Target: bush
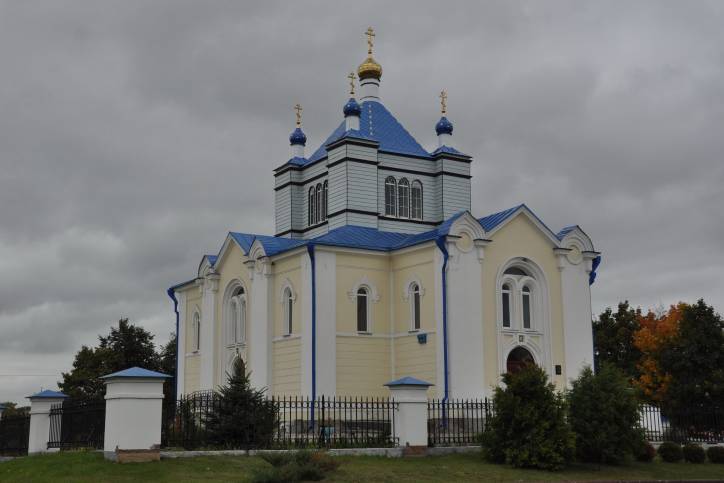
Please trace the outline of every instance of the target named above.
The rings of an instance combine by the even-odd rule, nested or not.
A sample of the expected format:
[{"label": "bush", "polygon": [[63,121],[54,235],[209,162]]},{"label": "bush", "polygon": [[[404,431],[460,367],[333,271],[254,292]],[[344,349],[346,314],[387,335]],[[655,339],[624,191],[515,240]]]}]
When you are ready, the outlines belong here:
[{"label": "bush", "polygon": [[652,462],[656,455],[656,449],[651,443],[647,442],[643,442],[637,450],[635,455],[637,460],[641,462]]},{"label": "bush", "polygon": [[516,374],[504,374],[503,378],[506,388],[495,388],[494,402],[495,412],[481,439],[484,458],[494,462],[510,464],[515,467],[554,470],[562,469],[574,454],[575,439],[565,418],[565,400],[556,393],[546,374],[540,367],[530,365]]},{"label": "bush", "polygon": [[704,450],[701,445],[697,444],[690,443],[683,446],[683,456],[685,461],[692,463],[702,463],[706,460],[706,455]]},{"label": "bush", "polygon": [[707,456],[710,462],[713,463],[724,464],[724,446],[712,446],[707,449]]},{"label": "bush", "polygon": [[339,462],[327,454],[322,452],[300,451],[296,452],[277,453],[269,452],[258,455],[272,466],[255,471],[252,476],[252,482],[257,483],[268,483],[310,481],[319,481],[325,478],[326,473],[333,471],[339,466]]},{"label": "bush", "polygon": [[644,444],[644,436],[639,424],[639,409],[635,394],[629,387],[626,379],[613,365],[605,364],[596,374],[589,368],[584,369],[578,378],[572,382],[572,386],[567,396],[569,408],[569,421],[576,438],[576,454],[581,461],[603,464],[614,464],[619,463],[636,452]]},{"label": "bush", "polygon": [[663,461],[671,463],[680,462],[683,458],[683,452],[681,446],[677,443],[668,441],[661,444],[658,449],[658,454]]}]

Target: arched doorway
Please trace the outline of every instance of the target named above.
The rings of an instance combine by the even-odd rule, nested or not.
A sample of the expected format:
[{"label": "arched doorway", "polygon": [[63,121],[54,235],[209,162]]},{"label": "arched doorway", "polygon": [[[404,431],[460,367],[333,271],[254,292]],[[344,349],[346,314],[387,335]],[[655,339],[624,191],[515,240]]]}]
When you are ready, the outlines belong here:
[{"label": "arched doorway", "polygon": [[508,356],[506,365],[508,373],[517,373],[526,366],[535,364],[535,361],[531,353],[525,347],[518,346],[511,351]]}]

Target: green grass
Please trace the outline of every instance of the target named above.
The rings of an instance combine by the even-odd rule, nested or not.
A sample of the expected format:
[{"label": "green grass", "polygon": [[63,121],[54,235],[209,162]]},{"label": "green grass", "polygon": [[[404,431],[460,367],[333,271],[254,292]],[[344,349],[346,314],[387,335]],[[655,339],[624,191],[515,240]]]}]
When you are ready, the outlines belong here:
[{"label": "green grass", "polygon": [[[562,472],[520,470],[484,463],[476,453],[436,457],[396,459],[376,457],[341,457],[342,465],[324,481],[337,482],[424,482],[443,481],[447,482],[533,480],[611,480],[632,479],[637,480],[724,479],[724,465],[676,463],[633,463],[622,466],[597,468],[593,466],[575,465]],[[185,458],[149,463],[122,465],[105,461],[101,453],[81,452],[66,452],[57,454],[21,458],[0,464],[0,481],[4,483],[17,482],[78,482],[130,482],[143,481],[166,482],[244,482],[255,468],[265,467],[269,464],[256,457],[211,457]]]}]

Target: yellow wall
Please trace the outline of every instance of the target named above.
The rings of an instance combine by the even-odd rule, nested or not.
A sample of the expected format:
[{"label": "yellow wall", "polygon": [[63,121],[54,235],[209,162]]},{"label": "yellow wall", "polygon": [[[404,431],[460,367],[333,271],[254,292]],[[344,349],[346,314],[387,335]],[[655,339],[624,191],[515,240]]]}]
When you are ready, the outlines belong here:
[{"label": "yellow wall", "polygon": [[378,338],[367,336],[338,336],[336,349],[337,361],[336,379],[338,395],[356,396],[364,395],[377,396],[389,396],[389,391],[382,385],[391,380],[390,369],[390,345],[389,338]]},{"label": "yellow wall", "polygon": [[497,344],[496,279],[499,268],[513,257],[525,257],[536,263],[545,273],[548,285],[551,327],[551,365],[562,364],[564,373],[560,376],[552,375],[553,382],[562,390],[565,386],[565,376],[560,272],[557,267],[557,261],[551,241],[523,214],[519,214],[491,236],[492,242],[485,249],[483,280],[485,360],[485,377],[491,384],[499,381],[498,349]]},{"label": "yellow wall", "polygon": [[302,328],[301,294],[304,289],[301,282],[301,265],[302,255],[294,255],[273,263],[273,273],[274,281],[271,295],[273,298],[272,302],[274,321],[274,337],[282,337],[285,333],[284,304],[281,300],[283,288],[289,281],[296,296],[292,312],[292,334],[302,334]]},{"label": "yellow wall", "polygon": [[185,309],[185,353],[188,354],[194,350],[193,345],[193,318],[194,312],[198,310],[200,316],[201,314],[201,293],[197,286],[193,286],[184,291],[186,298],[184,311]]},{"label": "yellow wall", "polygon": [[298,336],[293,338],[277,340],[273,341],[273,382],[272,393],[275,395],[295,395],[300,394],[301,344],[301,340]]},{"label": "yellow wall", "polygon": [[194,355],[186,357],[185,362],[184,387],[184,392],[187,394],[199,390],[200,378],[200,357],[197,355]]}]

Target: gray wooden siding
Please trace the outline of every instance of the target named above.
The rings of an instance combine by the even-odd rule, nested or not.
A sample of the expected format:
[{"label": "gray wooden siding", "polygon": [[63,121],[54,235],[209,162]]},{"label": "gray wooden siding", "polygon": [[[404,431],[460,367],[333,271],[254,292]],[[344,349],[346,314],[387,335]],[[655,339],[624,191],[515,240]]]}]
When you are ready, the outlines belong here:
[{"label": "gray wooden siding", "polygon": [[429,231],[435,228],[434,226],[420,224],[408,222],[396,221],[380,219],[378,221],[379,230],[383,231],[414,234]]},{"label": "gray wooden siding", "polygon": [[470,186],[470,180],[457,177],[446,176],[444,175],[440,177],[442,182],[443,210],[443,216],[446,219],[458,212],[471,209]]},{"label": "gray wooden siding", "polygon": [[377,169],[375,165],[357,163],[353,162],[344,162],[347,166],[347,196],[348,208],[358,210],[369,211],[377,213],[377,201],[378,197],[377,192]]},{"label": "gray wooden siding", "polygon": [[275,192],[275,233],[279,233],[291,229],[291,186],[288,186]]}]

